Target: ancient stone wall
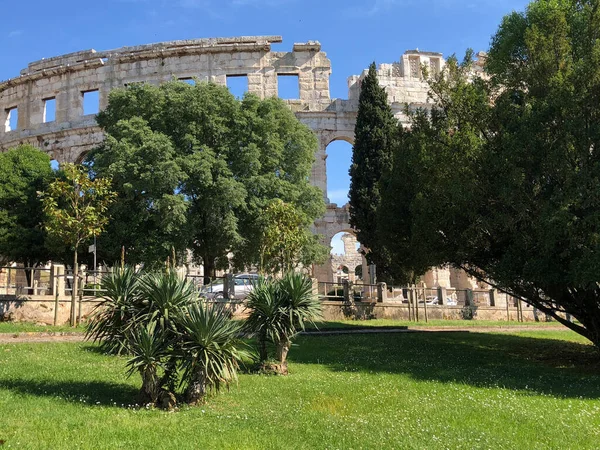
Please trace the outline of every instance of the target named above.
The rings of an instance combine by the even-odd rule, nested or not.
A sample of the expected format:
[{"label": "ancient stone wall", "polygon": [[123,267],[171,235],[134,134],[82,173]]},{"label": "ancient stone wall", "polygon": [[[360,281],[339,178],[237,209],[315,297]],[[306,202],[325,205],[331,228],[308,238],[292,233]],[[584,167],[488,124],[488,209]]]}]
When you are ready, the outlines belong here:
[{"label": "ancient stone wall", "polygon": [[[353,144],[360,85],[367,72],[348,78],[348,99],[330,99],[329,84],[331,64],[318,42],[294,44],[292,52],[272,52],[270,44],[282,42],[281,36],[254,36],[246,37],[183,40],[103,51],[87,50],[32,62],[17,77],[0,83],[0,152],[28,142],[46,152],[58,162],[79,162],[88,151],[102,141],[103,136],[95,121],[95,113],[107,106],[109,91],[135,83],[157,84],[174,79],[185,80],[194,79],[226,85],[228,77],[247,77],[248,91],[262,98],[277,96],[279,76],[296,77],[298,82],[298,98],[285,101],[301,121],[317,133],[319,145],[311,177],[312,183],[322,189],[325,199],[327,194],[326,162],[328,145],[335,140],[343,140]],[[396,63],[379,65],[378,71],[379,83],[386,88],[393,111],[398,119],[405,123],[404,109],[407,104],[412,108],[428,107],[428,90],[422,67],[427,67],[429,73],[438,73],[446,64],[440,54],[415,50],[404,53]],[[315,223],[314,231],[323,236],[323,243],[329,245],[333,236],[339,232],[350,231],[348,206],[339,206],[328,202],[326,215]],[[331,264],[315,268],[315,276],[322,280],[332,280]],[[86,110],[90,98],[97,99],[91,110]],[[16,115],[19,120],[13,130],[10,125]]]}]

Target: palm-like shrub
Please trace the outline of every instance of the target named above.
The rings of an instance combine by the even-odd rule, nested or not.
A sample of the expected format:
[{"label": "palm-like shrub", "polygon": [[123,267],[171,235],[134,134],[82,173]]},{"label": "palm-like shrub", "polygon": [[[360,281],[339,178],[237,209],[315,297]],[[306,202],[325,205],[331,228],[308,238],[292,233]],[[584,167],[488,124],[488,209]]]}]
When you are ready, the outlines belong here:
[{"label": "palm-like shrub", "polygon": [[[255,334],[258,340],[260,360],[264,369],[277,372],[283,374],[287,374],[287,357],[293,337],[299,332],[304,330],[307,323],[312,323],[321,317],[321,305],[318,299],[313,293],[311,280],[301,274],[289,273],[279,280],[260,280],[248,297],[246,307],[249,311],[249,315],[245,325],[246,330]],[[277,362],[276,366],[267,366],[266,362],[268,358],[267,347],[268,342],[275,346],[275,358]]]},{"label": "palm-like shrub", "polygon": [[277,285],[274,281],[261,277],[255,284],[252,291],[248,295],[246,299],[246,308],[250,313],[244,324],[244,330],[255,335],[258,343],[259,360],[264,363],[268,358],[268,345],[277,342],[282,332],[282,321],[281,306]]},{"label": "palm-like shrub", "polygon": [[119,268],[103,277],[101,283],[102,294],[101,301],[95,308],[86,332],[86,337],[100,343],[101,348],[105,351],[119,353],[124,350],[126,343],[126,335],[136,323],[136,319],[143,307],[139,292],[139,283],[140,275],[131,267]]},{"label": "palm-like shrub", "polygon": [[322,307],[320,302],[313,292],[312,281],[304,275],[290,272],[285,275],[282,279],[278,281],[278,288],[280,301],[283,312],[281,328],[282,332],[276,346],[276,358],[287,373],[287,356],[291,344],[291,340],[297,333],[305,330],[307,324],[314,324],[314,321],[322,318]]},{"label": "palm-like shrub", "polygon": [[180,331],[180,346],[182,357],[183,380],[187,385],[187,399],[192,405],[204,401],[210,391],[219,391],[221,387],[226,386],[237,379],[237,371],[243,358],[249,356],[240,337],[241,326],[230,318],[230,314],[220,305],[201,303],[196,303],[186,308],[179,321]]},{"label": "palm-like shrub", "polygon": [[173,333],[177,332],[177,319],[182,313],[185,307],[197,301],[198,297],[196,288],[192,283],[179,277],[174,271],[151,273],[146,275],[140,280],[139,287],[139,293],[143,306],[139,319],[143,323],[148,323],[152,321],[156,321],[159,328],[169,333]]},{"label": "palm-like shrub", "polygon": [[127,334],[127,349],[131,356],[127,363],[128,375],[129,376],[138,371],[142,379],[142,386],[140,390],[138,401],[142,404],[157,404],[162,390],[163,379],[158,372],[162,370],[163,372],[167,370],[166,362],[171,356],[171,347],[173,342],[169,339],[169,335],[159,328],[156,321],[152,321],[145,325],[131,329]]}]

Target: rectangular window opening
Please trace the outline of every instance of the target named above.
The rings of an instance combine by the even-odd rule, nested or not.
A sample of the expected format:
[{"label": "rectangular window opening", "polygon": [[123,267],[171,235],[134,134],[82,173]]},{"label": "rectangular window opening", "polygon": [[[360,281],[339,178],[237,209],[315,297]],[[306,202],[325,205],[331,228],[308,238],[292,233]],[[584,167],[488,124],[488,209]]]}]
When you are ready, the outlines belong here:
[{"label": "rectangular window opening", "polygon": [[55,121],[56,106],[56,102],[55,98],[48,98],[43,100],[44,105],[43,116],[43,123],[46,123]]},{"label": "rectangular window opening", "polygon": [[83,100],[83,115],[91,115],[99,113],[99,90],[91,90],[89,91],[82,92]]},{"label": "rectangular window opening", "polygon": [[289,100],[300,99],[299,82],[299,76],[296,74],[279,74],[277,78],[278,78],[278,94],[279,98]]},{"label": "rectangular window opening", "polygon": [[5,132],[7,132],[15,130],[18,128],[18,109],[17,107],[13,107],[6,110]]},{"label": "rectangular window opening", "polygon": [[248,79],[247,75],[227,75],[226,80],[227,86],[233,96],[234,95],[238,99],[242,99],[248,91]]},{"label": "rectangular window opening", "polygon": [[192,86],[195,86],[196,84],[195,80],[192,78],[179,78],[179,81],[186,83]]}]

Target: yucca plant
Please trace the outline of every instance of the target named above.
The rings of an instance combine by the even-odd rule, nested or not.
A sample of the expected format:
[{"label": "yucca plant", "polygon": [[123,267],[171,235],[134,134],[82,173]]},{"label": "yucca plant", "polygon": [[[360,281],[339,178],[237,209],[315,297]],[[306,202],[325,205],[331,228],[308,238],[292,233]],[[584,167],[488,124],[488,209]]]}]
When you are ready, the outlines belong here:
[{"label": "yucca plant", "polygon": [[140,320],[145,323],[156,321],[158,327],[171,333],[177,332],[177,319],[182,313],[185,308],[198,300],[197,290],[192,283],[179,277],[174,271],[147,274],[141,279],[139,285],[139,294],[142,300],[143,308]]},{"label": "yucca plant", "polygon": [[[283,374],[287,374],[287,357],[293,337],[299,332],[304,330],[307,323],[311,323],[321,317],[321,305],[317,297],[312,294],[312,281],[301,274],[289,273],[279,280],[260,280],[248,296],[246,305],[249,315],[245,323],[245,329],[257,337],[262,370]],[[275,346],[275,354],[276,364],[269,364],[267,348],[269,343]]]},{"label": "yucca plant", "polygon": [[299,273],[288,272],[282,279],[278,281],[278,287],[280,307],[282,311],[282,316],[280,328],[282,331],[276,344],[276,358],[280,365],[282,370],[287,374],[287,357],[291,344],[291,339],[298,333],[305,330],[307,324],[314,324],[314,321],[322,318],[322,307],[318,297],[314,295],[313,291],[312,282],[309,278]]},{"label": "yucca plant", "polygon": [[139,293],[139,284],[140,274],[132,267],[126,266],[123,268],[119,268],[104,276],[101,281],[101,301],[95,308],[86,332],[86,338],[100,343],[101,348],[108,352],[120,353],[124,350],[126,341],[125,335],[134,326],[143,306]]},{"label": "yucca plant", "polygon": [[246,299],[246,308],[250,313],[244,324],[244,331],[251,333],[256,336],[258,347],[258,354],[260,362],[263,363],[268,360],[268,345],[277,342],[279,337],[282,333],[281,325],[282,325],[279,295],[275,281],[260,277],[254,285],[253,289],[248,295]]},{"label": "yucca plant", "polygon": [[240,336],[241,326],[230,318],[230,314],[221,305],[202,303],[196,303],[186,308],[179,321],[180,330],[179,343],[182,358],[183,382],[187,384],[186,396],[189,403],[196,404],[203,402],[209,392],[218,392],[223,386],[227,386],[232,382],[237,380],[237,371],[242,360],[250,356]]},{"label": "yucca plant", "polygon": [[167,392],[163,393],[164,377],[161,377],[159,371],[167,371],[167,362],[172,356],[173,337],[157,326],[157,321],[152,321],[142,326],[134,328],[127,332],[127,349],[131,356],[127,363],[128,377],[135,373],[139,373],[142,379],[142,386],[140,390],[138,401],[144,405],[149,404],[156,405],[161,397],[170,397],[174,399],[173,395]]}]

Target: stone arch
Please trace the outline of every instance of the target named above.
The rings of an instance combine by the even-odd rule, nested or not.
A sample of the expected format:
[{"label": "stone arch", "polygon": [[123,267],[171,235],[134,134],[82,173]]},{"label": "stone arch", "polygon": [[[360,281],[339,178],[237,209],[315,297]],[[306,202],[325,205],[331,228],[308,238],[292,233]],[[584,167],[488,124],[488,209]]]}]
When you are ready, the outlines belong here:
[{"label": "stone arch", "polygon": [[[346,204],[348,200],[340,198],[340,195],[330,195],[336,191],[340,191],[341,187],[335,187],[331,181],[333,171],[346,170],[350,168],[349,161],[344,160],[351,157],[352,146],[354,145],[354,135],[353,131],[345,131],[341,130],[331,131],[332,130],[320,133],[320,154],[316,161],[322,161],[322,167],[319,173],[322,176],[318,183],[323,189],[327,203],[337,204],[341,206]],[[342,167],[338,164],[334,163],[333,167],[329,166],[328,160],[332,155],[331,144],[343,142],[349,144],[349,153],[343,156],[339,153],[335,152],[335,160],[342,158],[343,162]],[[346,147],[342,151],[346,154]]]},{"label": "stone arch", "polygon": [[77,156],[75,160],[75,164],[82,164],[89,153],[89,150],[85,150],[85,151],[80,152]]},{"label": "stone arch", "polygon": [[[361,271],[365,269],[366,261],[363,255],[359,253],[358,245],[361,245],[357,240],[355,231],[348,227],[344,230],[338,231],[329,239],[329,244],[333,251],[333,241],[337,235],[341,235],[341,239],[343,243],[343,254],[331,252],[329,260],[328,269],[329,281],[339,282],[343,278],[353,283],[357,283],[356,271],[356,267],[360,265]],[[342,273],[340,269],[345,268]]]}]

